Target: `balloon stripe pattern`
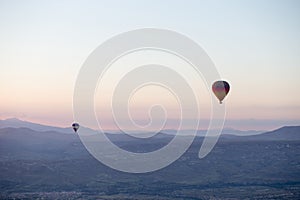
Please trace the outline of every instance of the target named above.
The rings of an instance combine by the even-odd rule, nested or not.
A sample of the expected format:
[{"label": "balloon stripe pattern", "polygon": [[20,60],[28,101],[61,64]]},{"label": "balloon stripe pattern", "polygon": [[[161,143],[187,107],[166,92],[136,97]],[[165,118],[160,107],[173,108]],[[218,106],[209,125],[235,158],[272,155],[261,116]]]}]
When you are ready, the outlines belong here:
[{"label": "balloon stripe pattern", "polygon": [[219,100],[220,104],[222,104],[222,102],[229,92],[230,88],[230,86],[228,82],[220,80],[221,81],[217,81],[213,83],[212,88],[213,91],[215,95]]}]

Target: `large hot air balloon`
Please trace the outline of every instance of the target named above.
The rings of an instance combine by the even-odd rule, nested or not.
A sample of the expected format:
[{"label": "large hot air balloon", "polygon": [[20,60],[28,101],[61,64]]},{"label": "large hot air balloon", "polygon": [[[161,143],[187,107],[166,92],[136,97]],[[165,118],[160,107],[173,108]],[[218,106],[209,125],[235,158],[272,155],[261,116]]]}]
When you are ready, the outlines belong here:
[{"label": "large hot air balloon", "polygon": [[216,97],[219,99],[221,105],[224,98],[225,98],[228,93],[230,89],[230,86],[228,82],[220,80],[221,81],[217,81],[213,83],[212,88],[213,91]]},{"label": "large hot air balloon", "polygon": [[72,127],[75,132],[77,132],[77,131],[79,128],[79,124],[78,123],[74,123],[73,122]]}]

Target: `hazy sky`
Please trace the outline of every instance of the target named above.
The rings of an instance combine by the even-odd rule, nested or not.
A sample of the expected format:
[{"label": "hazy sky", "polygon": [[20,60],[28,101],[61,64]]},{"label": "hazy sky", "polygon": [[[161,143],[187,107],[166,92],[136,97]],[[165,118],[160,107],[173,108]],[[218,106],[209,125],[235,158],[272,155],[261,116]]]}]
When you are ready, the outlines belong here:
[{"label": "hazy sky", "polygon": [[[0,1],[0,119],[11,117],[59,126],[67,126],[73,121],[72,106],[73,91],[76,78],[81,66],[89,54],[104,41],[117,34],[135,29],[149,27],[173,30],[188,36],[203,47],[215,64],[222,77],[231,83],[232,89],[226,101],[227,111],[227,126],[243,129],[268,129],[287,124],[300,124],[300,24],[300,1],[283,0],[279,1],[245,1],[241,0],[233,1],[158,1],[141,1],[137,0],[119,1],[8,1]],[[143,100],[139,100],[139,106],[143,107]]]}]

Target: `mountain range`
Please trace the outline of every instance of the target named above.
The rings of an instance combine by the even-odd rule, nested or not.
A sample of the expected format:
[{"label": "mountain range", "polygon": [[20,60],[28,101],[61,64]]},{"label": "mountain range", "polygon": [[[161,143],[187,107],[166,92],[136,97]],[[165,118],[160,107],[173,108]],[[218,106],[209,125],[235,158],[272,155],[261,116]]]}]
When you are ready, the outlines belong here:
[{"label": "mountain range", "polygon": [[[9,127],[16,128],[22,128],[22,127],[31,129],[37,131],[54,131],[64,133],[73,134],[74,132],[71,127],[59,127],[44,125],[27,121],[22,120],[15,118],[7,118],[9,119],[0,120],[0,128],[5,128]],[[257,130],[247,130],[245,131],[228,128],[226,128],[222,130],[222,134],[235,135],[242,136],[257,135],[262,133],[265,131]],[[90,128],[85,127],[81,126],[80,131],[87,135],[92,135],[97,134],[97,131]],[[171,129],[166,129],[161,131],[161,132],[166,134],[173,135],[177,134],[177,130]],[[188,129],[182,131],[181,135],[191,135],[195,131],[193,130],[188,130]],[[205,136],[207,131],[205,130],[197,130],[197,136]],[[113,133],[120,133],[117,131],[108,131],[106,132]]]},{"label": "mountain range", "polygon": [[[72,128],[61,128],[39,125],[14,119],[0,121],[0,199],[300,199],[300,126],[288,126],[257,135],[242,136],[223,134],[210,154],[202,160],[198,158],[199,149],[203,140],[203,136],[197,136],[188,150],[176,161],[169,166],[158,171],[144,174],[130,174],[116,171],[104,165],[91,156],[80,141],[78,135],[66,130]],[[169,143],[175,135],[160,133],[150,139],[139,139],[119,133],[107,134],[110,139],[121,148],[134,152],[146,152],[158,149]],[[40,128],[34,131],[33,128]]]},{"label": "mountain range", "polygon": [[[65,128],[52,126],[44,125],[27,121],[25,121],[15,118],[7,118],[9,119],[1,120],[0,121],[0,128],[5,128],[9,127],[14,128],[28,128],[37,131],[42,131],[40,132],[49,131],[53,131],[57,132],[70,134],[74,134],[74,132],[71,127],[63,127]],[[91,135],[94,134],[98,133],[94,130],[86,127],[80,127],[80,129],[88,135],[91,134]]]}]

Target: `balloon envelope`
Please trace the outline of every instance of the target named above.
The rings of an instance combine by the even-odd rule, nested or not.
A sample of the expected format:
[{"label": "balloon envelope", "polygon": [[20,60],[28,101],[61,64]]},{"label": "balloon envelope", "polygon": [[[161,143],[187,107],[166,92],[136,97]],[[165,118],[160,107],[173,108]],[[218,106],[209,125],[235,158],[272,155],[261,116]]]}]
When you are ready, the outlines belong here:
[{"label": "balloon envelope", "polygon": [[78,123],[74,123],[73,122],[72,127],[75,132],[77,132],[77,131],[79,128],[79,124]]},{"label": "balloon envelope", "polygon": [[230,86],[228,82],[220,80],[221,81],[217,81],[213,83],[212,88],[213,91],[216,97],[219,99],[221,105],[223,99],[225,98],[228,93],[230,89]]}]

